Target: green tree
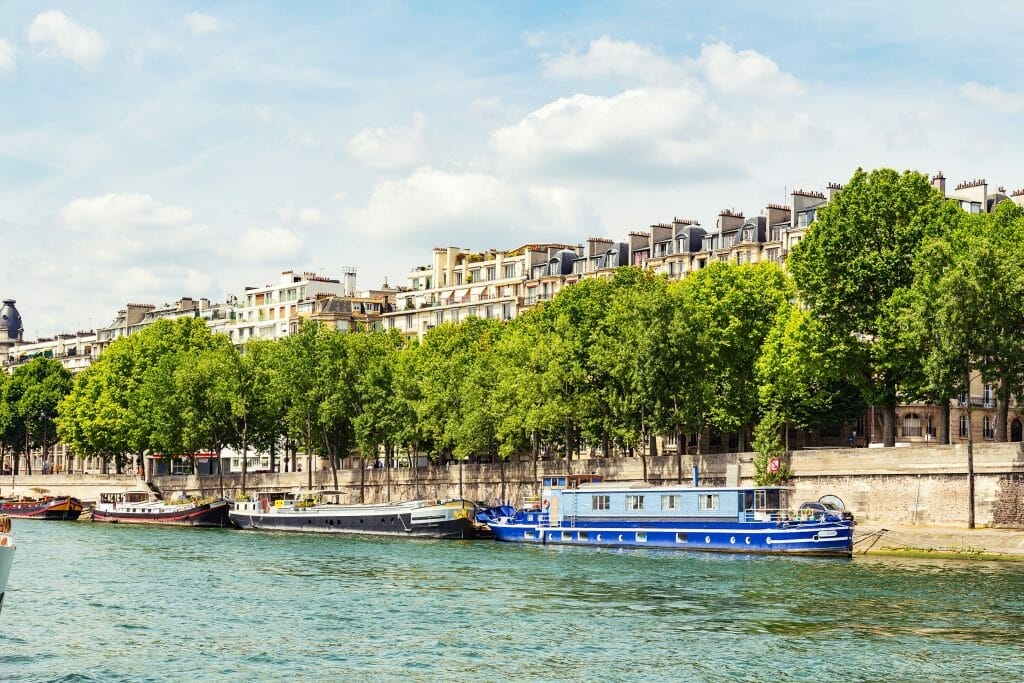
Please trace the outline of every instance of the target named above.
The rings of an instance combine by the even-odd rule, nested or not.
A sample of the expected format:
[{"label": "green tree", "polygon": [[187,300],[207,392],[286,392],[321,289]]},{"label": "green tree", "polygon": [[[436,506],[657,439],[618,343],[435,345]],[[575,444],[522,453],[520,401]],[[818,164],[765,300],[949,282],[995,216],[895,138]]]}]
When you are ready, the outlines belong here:
[{"label": "green tree", "polygon": [[856,350],[847,357],[852,378],[860,388],[866,402],[883,412],[883,442],[890,447],[895,444],[895,411],[903,386],[917,371],[885,353],[893,346],[885,344],[888,328],[883,324],[887,303],[899,289],[909,287],[914,278],[911,265],[918,246],[938,228],[933,218],[941,210],[942,199],[923,174],[882,169],[867,172],[858,169],[842,191],[819,211],[805,238],[793,249],[788,264],[802,298],[834,337],[851,337]]},{"label": "green tree", "polygon": [[691,392],[697,406],[705,406],[707,423],[723,433],[738,433],[740,451],[745,450],[748,432],[758,420],[760,412],[759,389],[755,369],[764,342],[780,313],[787,310],[794,293],[788,279],[777,265],[770,263],[737,266],[724,263],[714,263],[682,280],[683,302],[676,322],[691,354],[689,362],[699,368],[700,376],[693,382]]},{"label": "green tree", "polygon": [[307,321],[302,324],[297,332],[279,341],[279,348],[275,358],[274,390],[280,398],[284,410],[286,433],[289,438],[301,445],[307,457],[307,486],[312,489],[312,478],[313,456],[321,451],[322,435],[320,427],[320,410],[325,397],[325,389],[330,383],[330,378],[322,376],[321,353],[326,345],[320,341],[325,332],[321,324]]},{"label": "green tree", "polygon": [[[23,442],[13,450],[25,456],[28,474],[32,474],[31,461],[28,456],[32,448],[40,448],[44,459],[48,459],[50,446],[57,440],[56,420],[59,402],[71,391],[72,379],[70,372],[57,360],[40,356],[15,369],[6,387],[6,400],[13,410],[8,419],[12,421],[12,436],[19,431]],[[18,473],[17,460],[13,472]]]},{"label": "green tree", "polygon": [[[972,380],[977,374],[984,382],[997,384],[1004,396],[1021,389],[1024,324],[1024,219],[1019,208],[1001,205],[993,215],[966,216],[949,234],[926,242],[915,262],[915,281],[907,302],[912,306],[908,319],[918,322],[916,336],[925,354],[922,365],[927,383],[944,395],[969,394]],[[968,429],[967,449],[969,513],[968,526],[974,527],[973,427]],[[969,399],[965,407],[968,425],[973,425],[973,404]]]},{"label": "green tree", "polygon": [[678,382],[674,374],[673,351],[669,331],[672,319],[672,301],[669,297],[665,278],[642,272],[632,285],[618,287],[614,291],[591,352],[595,365],[607,379],[604,385],[604,399],[610,412],[610,430],[615,440],[641,453],[646,480],[646,460],[643,443],[647,442],[647,454],[657,456],[655,437],[673,428],[673,391]]},{"label": "green tree", "polygon": [[[383,449],[385,466],[388,471],[388,495],[390,499],[390,469],[394,461],[396,445],[401,444],[402,422],[407,417],[396,389],[396,371],[399,355],[404,345],[401,335],[395,330],[373,331],[347,335],[346,339],[349,350],[343,380],[352,387],[350,412],[355,441],[363,461],[363,471],[367,459],[376,456],[378,449]],[[360,501],[365,500],[364,481],[361,475]]]},{"label": "green tree", "polygon": [[801,307],[793,304],[784,307],[764,343],[755,368],[762,416],[754,443],[756,452],[773,454],[789,451],[788,436],[790,426],[806,430],[824,426],[842,425],[862,414],[864,405],[856,388],[846,380],[845,361],[849,353],[847,337],[831,337],[820,320]]}]

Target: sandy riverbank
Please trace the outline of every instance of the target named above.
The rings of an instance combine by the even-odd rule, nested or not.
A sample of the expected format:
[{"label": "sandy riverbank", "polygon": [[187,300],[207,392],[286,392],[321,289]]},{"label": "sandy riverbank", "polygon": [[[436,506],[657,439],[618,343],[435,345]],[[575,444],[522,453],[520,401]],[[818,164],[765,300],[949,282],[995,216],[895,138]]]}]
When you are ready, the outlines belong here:
[{"label": "sandy riverbank", "polygon": [[856,528],[854,555],[869,554],[883,554],[913,556],[937,556],[980,559],[1024,561],[1024,530],[982,528],[973,530],[959,527],[937,527],[859,524]]}]

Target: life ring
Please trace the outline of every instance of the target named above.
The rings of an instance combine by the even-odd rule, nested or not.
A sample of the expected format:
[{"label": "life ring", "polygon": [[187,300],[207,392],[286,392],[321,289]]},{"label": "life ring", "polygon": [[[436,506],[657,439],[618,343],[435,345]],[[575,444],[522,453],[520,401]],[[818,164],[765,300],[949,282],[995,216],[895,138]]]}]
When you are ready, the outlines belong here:
[{"label": "life ring", "polygon": [[543,507],[545,510],[549,508],[550,502],[550,500],[546,499],[543,502]]},{"label": "life ring", "polygon": [[0,546],[7,546],[9,541],[9,537],[5,536],[0,536]]}]

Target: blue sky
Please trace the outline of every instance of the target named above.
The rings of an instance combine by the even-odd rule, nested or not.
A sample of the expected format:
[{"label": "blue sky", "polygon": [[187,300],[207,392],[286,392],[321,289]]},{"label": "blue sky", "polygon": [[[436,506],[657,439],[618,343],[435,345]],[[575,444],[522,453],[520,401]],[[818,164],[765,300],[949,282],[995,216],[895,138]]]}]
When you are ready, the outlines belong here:
[{"label": "blue sky", "polygon": [[403,282],[410,268],[428,261],[432,246],[508,249],[534,241],[581,242],[593,235],[616,237],[677,217],[695,218],[710,226],[725,207],[754,215],[795,188],[816,189],[847,179],[858,166],[943,171],[951,184],[980,177],[1010,190],[1024,186],[1022,121],[1024,12],[1015,3],[720,3],[212,2],[0,2],[0,233],[3,237],[0,296],[17,299],[29,338],[105,325],[127,301],[160,304],[188,296],[222,300],[246,286],[274,282],[282,270],[308,270],[337,276],[345,265],[358,268],[360,288]]}]

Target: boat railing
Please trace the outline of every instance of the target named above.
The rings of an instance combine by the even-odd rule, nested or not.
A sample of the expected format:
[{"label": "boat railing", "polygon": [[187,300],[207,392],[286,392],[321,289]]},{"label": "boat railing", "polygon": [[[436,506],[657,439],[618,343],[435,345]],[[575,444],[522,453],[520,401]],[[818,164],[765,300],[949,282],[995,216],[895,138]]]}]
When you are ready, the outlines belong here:
[{"label": "boat railing", "polygon": [[743,522],[763,522],[768,521],[773,522],[790,520],[791,518],[788,510],[776,509],[748,509],[743,512]]}]

